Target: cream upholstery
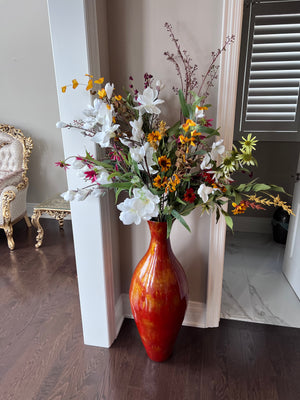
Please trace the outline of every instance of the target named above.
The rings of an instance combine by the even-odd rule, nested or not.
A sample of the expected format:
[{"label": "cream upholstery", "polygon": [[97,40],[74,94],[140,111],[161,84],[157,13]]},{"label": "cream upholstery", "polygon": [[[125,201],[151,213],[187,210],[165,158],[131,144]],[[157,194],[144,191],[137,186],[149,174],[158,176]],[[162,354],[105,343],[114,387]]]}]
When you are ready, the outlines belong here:
[{"label": "cream upholstery", "polygon": [[13,250],[15,246],[13,238],[13,224],[24,218],[28,226],[30,226],[30,222],[27,216],[26,207],[26,198],[28,186],[28,179],[26,175],[28,167],[28,160],[33,146],[31,138],[25,137],[21,131],[12,126],[0,124],[0,228],[4,229],[6,234],[9,248]]}]

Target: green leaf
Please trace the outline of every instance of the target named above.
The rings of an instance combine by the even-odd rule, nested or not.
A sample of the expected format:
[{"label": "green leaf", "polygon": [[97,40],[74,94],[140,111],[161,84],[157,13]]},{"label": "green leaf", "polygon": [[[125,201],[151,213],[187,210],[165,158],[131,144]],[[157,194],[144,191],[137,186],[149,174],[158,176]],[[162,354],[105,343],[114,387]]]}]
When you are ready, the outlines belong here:
[{"label": "green leaf", "polygon": [[278,192],[286,193],[283,187],[282,187],[275,185],[271,184],[273,185],[270,185],[271,189]]},{"label": "green leaf", "polygon": [[225,221],[228,227],[232,230],[233,226],[233,222],[232,218],[228,215],[225,215]]},{"label": "green leaf", "polygon": [[255,192],[260,191],[268,190],[272,187],[269,185],[268,185],[261,183],[262,184],[257,183],[259,184],[255,184],[253,187],[253,189]]},{"label": "green leaf", "polygon": [[170,235],[173,222],[173,218],[169,215],[168,214],[166,218],[167,222],[167,237],[168,239]]},{"label": "green leaf", "polygon": [[177,211],[173,209],[171,213],[188,231],[191,232],[191,231],[188,225],[182,217]]},{"label": "green leaf", "polygon": [[178,197],[176,197],[176,202],[177,202],[185,206],[186,204],[187,203],[183,201]]},{"label": "green leaf", "polygon": [[189,117],[189,111],[188,106],[185,100],[184,95],[181,89],[178,93],[180,102],[182,112],[184,117],[187,118]]},{"label": "green leaf", "polygon": [[178,133],[179,128],[181,124],[179,120],[178,122],[176,122],[173,126],[169,128],[166,132],[168,136],[171,136]]}]

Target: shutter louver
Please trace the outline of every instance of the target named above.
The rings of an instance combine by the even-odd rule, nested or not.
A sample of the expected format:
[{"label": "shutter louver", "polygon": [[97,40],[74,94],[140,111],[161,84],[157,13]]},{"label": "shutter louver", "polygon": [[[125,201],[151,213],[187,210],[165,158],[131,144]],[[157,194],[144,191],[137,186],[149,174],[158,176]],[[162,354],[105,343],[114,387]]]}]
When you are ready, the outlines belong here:
[{"label": "shutter louver", "polygon": [[246,72],[244,77],[243,98],[241,109],[240,132],[299,132],[299,111],[300,61],[300,1],[263,1],[259,3],[255,2],[251,7],[246,59]]}]

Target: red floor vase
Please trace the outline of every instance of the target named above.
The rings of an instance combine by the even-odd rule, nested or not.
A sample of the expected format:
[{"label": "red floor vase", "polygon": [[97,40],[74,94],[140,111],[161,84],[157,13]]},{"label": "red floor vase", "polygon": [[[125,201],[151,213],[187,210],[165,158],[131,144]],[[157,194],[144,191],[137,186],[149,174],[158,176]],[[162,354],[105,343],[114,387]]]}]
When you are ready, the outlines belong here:
[{"label": "red floor vase", "polygon": [[171,355],[175,341],[183,321],[187,305],[188,297],[188,286],[185,272],[173,253],[171,248],[170,241],[167,237],[167,224],[163,222],[156,222],[148,221],[151,235],[151,240],[150,245],[145,255],[136,267],[132,278],[129,295],[132,312],[143,344],[150,359],[154,361],[164,361]]}]

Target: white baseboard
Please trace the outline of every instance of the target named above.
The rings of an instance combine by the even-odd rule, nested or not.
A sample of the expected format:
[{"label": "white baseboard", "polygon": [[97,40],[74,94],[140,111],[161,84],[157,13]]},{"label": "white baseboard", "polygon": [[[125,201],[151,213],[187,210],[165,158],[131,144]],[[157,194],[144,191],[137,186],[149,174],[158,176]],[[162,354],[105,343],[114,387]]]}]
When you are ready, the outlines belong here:
[{"label": "white baseboard", "polygon": [[[198,327],[203,328],[205,327],[206,319],[206,307],[204,303],[189,301],[188,304],[185,316],[183,323],[184,326]],[[132,312],[130,307],[129,294],[122,293],[119,298],[116,305],[116,327],[119,327],[118,332],[122,324],[124,318],[133,318]]]},{"label": "white baseboard", "polygon": [[236,232],[245,232],[268,233],[272,233],[272,220],[269,216],[269,218],[265,217],[252,217],[238,216],[234,216],[232,217],[233,221],[233,231]]}]

